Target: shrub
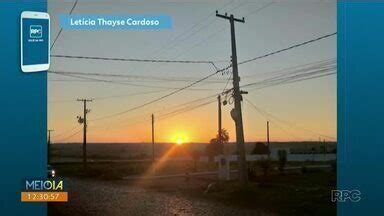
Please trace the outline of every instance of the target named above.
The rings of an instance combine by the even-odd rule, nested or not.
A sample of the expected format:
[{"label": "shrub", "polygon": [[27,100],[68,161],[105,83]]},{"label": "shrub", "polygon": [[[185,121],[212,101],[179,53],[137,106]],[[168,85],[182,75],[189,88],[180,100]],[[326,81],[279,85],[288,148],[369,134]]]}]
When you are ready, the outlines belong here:
[{"label": "shrub", "polygon": [[262,171],[263,175],[267,175],[270,170],[271,166],[271,162],[270,159],[266,158],[267,159],[260,159],[258,162],[259,165]]},{"label": "shrub", "polygon": [[270,159],[268,158],[264,159],[260,159],[258,162],[258,164],[261,169],[263,174],[261,178],[260,185],[263,186],[267,185],[268,181],[268,177],[270,169],[272,164]]},{"label": "shrub", "polygon": [[337,164],[336,160],[335,160],[331,162],[331,168],[333,172],[336,172],[337,170]]},{"label": "shrub", "polygon": [[257,142],[255,145],[254,149],[252,150],[251,154],[266,155],[270,154],[270,151],[269,146],[261,142]]},{"label": "shrub", "polygon": [[255,180],[257,176],[257,164],[254,162],[249,162],[248,165],[248,176],[250,180]]}]

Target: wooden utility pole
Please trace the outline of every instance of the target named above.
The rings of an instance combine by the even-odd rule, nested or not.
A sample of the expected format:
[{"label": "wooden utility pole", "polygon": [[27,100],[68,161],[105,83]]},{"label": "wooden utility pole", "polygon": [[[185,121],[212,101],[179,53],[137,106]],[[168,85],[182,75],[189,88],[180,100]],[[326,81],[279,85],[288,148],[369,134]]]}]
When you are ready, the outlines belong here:
[{"label": "wooden utility pole", "polygon": [[270,134],[269,129],[269,121],[267,121],[267,139],[268,149],[270,146],[270,135],[269,132]]},{"label": "wooden utility pole", "polygon": [[271,153],[270,144],[270,134],[269,125],[269,121],[267,121],[267,139],[268,153],[268,157],[269,157]]},{"label": "wooden utility pole", "polygon": [[241,94],[246,92],[240,91],[239,83],[240,79],[238,72],[237,57],[236,45],[235,34],[235,22],[245,23],[245,18],[239,19],[235,18],[232,13],[229,17],[227,13],[224,15],[220,14],[216,10],[216,16],[225,19],[229,20],[231,33],[232,62],[233,84],[234,110],[231,113],[234,119],[236,127],[236,137],[238,154],[239,156],[240,180],[243,186],[246,186],[248,182],[248,178],[245,147],[243,126],[241,106],[242,96]]},{"label": "wooden utility pole", "polygon": [[218,100],[218,140],[219,144],[221,147],[221,154],[223,154],[224,146],[223,147],[222,136],[222,119],[221,102],[221,97],[219,94],[217,98]]},{"label": "wooden utility pole", "polygon": [[154,114],[151,115],[152,122],[151,120],[152,124],[152,160],[154,163],[155,159],[155,148],[154,133]]},{"label": "wooden utility pole", "polygon": [[48,130],[48,134],[47,149],[47,162],[49,165],[50,161],[50,151],[51,137],[51,132],[55,131],[50,129]]},{"label": "wooden utility pole", "polygon": [[92,102],[92,100],[90,99],[77,99],[77,101],[83,102],[83,117],[79,116],[77,117],[80,124],[83,124],[83,164],[86,169],[87,163],[87,152],[86,148],[87,140],[87,115],[90,111],[90,109],[87,109],[87,102]]}]

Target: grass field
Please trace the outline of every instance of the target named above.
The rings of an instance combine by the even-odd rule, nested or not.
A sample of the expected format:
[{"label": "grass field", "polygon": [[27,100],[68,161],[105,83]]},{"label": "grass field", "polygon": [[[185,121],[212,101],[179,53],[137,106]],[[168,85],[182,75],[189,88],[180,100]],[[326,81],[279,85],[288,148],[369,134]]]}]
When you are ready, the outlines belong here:
[{"label": "grass field", "polygon": [[272,174],[269,178],[268,185],[262,187],[258,186],[258,181],[251,182],[247,190],[240,189],[237,182],[228,182],[221,185],[222,190],[212,194],[208,194],[206,198],[246,208],[256,208],[265,209],[283,215],[336,215],[336,204],[330,201],[330,193],[334,186],[336,177],[334,172],[313,172],[302,174],[297,173],[285,174],[286,175]]}]

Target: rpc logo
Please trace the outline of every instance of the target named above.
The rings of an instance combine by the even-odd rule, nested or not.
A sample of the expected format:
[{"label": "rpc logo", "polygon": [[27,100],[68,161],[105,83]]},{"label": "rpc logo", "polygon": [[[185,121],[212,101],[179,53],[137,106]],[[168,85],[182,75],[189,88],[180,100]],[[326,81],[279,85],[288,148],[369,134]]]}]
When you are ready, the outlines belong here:
[{"label": "rpc logo", "polygon": [[42,38],[42,26],[40,25],[30,25],[30,38]]},{"label": "rpc logo", "polygon": [[353,189],[355,190],[332,190],[331,193],[331,201],[334,202],[347,202],[345,201],[359,202],[361,199],[361,193],[359,190]]}]

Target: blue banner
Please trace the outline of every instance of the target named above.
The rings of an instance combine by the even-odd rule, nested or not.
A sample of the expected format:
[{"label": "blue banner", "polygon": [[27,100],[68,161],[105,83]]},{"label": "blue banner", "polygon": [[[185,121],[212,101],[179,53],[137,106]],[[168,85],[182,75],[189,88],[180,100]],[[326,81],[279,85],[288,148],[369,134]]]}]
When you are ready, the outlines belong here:
[{"label": "blue banner", "polygon": [[168,29],[172,28],[172,18],[167,15],[116,15],[94,14],[75,14],[73,15],[63,14],[59,16],[60,21],[60,25],[63,29],[74,30],[137,30],[160,29]]},{"label": "blue banner", "polygon": [[47,174],[47,138],[46,134],[47,126],[47,73],[22,73],[21,68],[20,35],[20,18],[22,11],[30,11],[47,12],[47,4],[45,0],[34,1],[30,0],[28,1],[0,1],[0,24],[2,28],[2,34],[0,34],[0,96],[2,100],[0,108],[0,122],[2,126],[0,132],[1,156],[0,168],[2,174],[0,180],[1,191],[0,206],[0,215],[32,215],[41,216],[47,213],[46,203],[22,203],[20,182],[26,178],[45,178]]},{"label": "blue banner", "polygon": [[[384,188],[384,165],[383,161],[384,151],[383,142],[384,102],[383,98],[384,86],[384,66],[383,61],[384,39],[384,27],[383,23],[384,17],[384,3],[371,1],[338,1],[338,96],[338,115],[338,165],[337,169],[338,189],[351,192],[358,191],[358,193],[345,193],[347,199],[338,202],[338,216],[363,215],[381,215],[383,211],[382,199]],[[354,195],[359,195],[359,197],[350,197]]]}]

